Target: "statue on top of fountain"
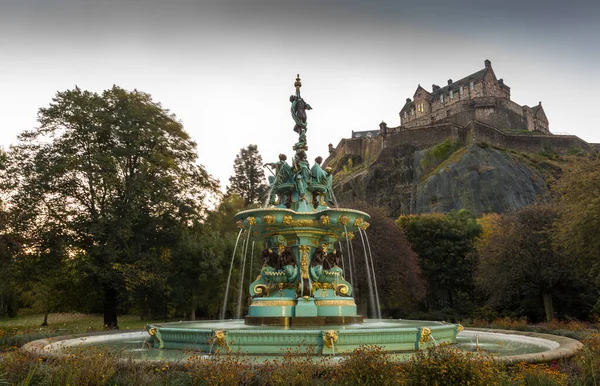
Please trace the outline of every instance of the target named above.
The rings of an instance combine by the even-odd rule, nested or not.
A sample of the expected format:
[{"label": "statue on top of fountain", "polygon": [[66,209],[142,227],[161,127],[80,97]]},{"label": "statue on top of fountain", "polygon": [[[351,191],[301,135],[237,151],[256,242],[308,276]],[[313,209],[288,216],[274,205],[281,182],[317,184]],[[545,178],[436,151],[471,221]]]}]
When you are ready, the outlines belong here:
[{"label": "statue on top of fountain", "polygon": [[276,169],[274,175],[269,177],[270,193],[268,199],[268,203],[273,206],[289,208],[301,212],[305,212],[326,209],[333,200],[331,169],[327,168],[324,171],[321,167],[322,157],[316,157],[314,166],[310,167],[306,153],[308,149],[306,136],[307,128],[307,120],[306,111],[313,108],[302,99],[300,92],[301,82],[298,74],[295,84],[297,94],[290,96],[292,117],[295,123],[294,130],[299,135],[298,142],[292,147],[295,152],[291,166],[286,162],[287,158],[284,154],[279,154],[279,161],[265,164]]}]

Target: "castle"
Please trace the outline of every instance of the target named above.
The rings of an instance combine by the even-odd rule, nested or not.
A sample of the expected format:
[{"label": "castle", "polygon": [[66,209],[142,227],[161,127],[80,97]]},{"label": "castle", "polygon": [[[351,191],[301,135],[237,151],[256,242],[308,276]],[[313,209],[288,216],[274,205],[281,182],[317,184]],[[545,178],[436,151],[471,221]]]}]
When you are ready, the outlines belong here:
[{"label": "castle", "polygon": [[418,128],[446,122],[462,126],[474,121],[486,124],[501,130],[519,131],[526,130],[540,134],[550,134],[548,120],[540,101],[537,106],[531,107],[525,105],[521,106],[510,99],[510,88],[503,80],[497,78],[489,60],[484,60],[484,68],[457,81],[449,79],[446,86],[442,87],[433,84],[431,93],[418,84],[412,100],[408,97],[400,112],[400,127],[388,128],[386,124],[380,125],[381,131],[369,131],[353,132],[352,138],[372,137],[384,131],[389,132]]}]

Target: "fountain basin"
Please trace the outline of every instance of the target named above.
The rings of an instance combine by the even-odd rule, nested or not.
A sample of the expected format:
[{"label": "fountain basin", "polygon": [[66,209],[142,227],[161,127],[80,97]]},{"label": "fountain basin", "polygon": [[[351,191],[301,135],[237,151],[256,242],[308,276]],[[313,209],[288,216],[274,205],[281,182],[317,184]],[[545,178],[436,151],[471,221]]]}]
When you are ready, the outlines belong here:
[{"label": "fountain basin", "polygon": [[[464,351],[476,351],[493,356],[494,360],[512,363],[542,363],[569,357],[575,355],[583,346],[579,341],[566,337],[547,334],[506,330],[480,329],[467,329],[457,335],[455,345],[451,346]],[[160,349],[148,348],[146,344],[150,335],[145,331],[72,335],[33,341],[23,346],[23,350],[45,357],[55,357],[68,354],[70,349],[101,346],[123,351],[123,360],[185,362],[190,355],[190,350],[186,348],[176,349]],[[239,331],[253,328],[240,321],[198,322],[206,327],[210,322],[213,329],[224,329],[235,326]],[[246,358],[262,364],[265,360],[280,358],[283,352],[268,354],[252,354]],[[415,351],[395,351],[392,355],[394,359],[401,361],[410,359]],[[380,329],[384,323],[389,325],[392,321],[379,322],[375,321],[366,321],[362,326],[366,327],[371,326],[375,329]],[[335,355],[328,355],[334,365],[342,357],[336,347]],[[433,340],[419,346],[422,348],[433,345]],[[306,353],[295,346],[291,352]],[[413,321],[393,321],[405,325]],[[191,323],[166,323],[171,326]],[[269,327],[261,327],[267,336]],[[316,334],[312,339],[318,343],[319,338]],[[353,326],[346,326],[347,331],[351,331]],[[477,336],[479,341],[479,348],[476,345]],[[317,350],[313,350],[313,354],[318,354]],[[343,337],[350,337],[349,333]],[[370,345],[375,343],[366,342]]]}]

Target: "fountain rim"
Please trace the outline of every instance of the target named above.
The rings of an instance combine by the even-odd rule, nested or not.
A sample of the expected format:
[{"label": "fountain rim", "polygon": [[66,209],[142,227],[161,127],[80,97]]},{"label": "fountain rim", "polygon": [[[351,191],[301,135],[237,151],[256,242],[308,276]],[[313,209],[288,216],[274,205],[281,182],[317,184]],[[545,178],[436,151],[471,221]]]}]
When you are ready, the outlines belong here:
[{"label": "fountain rim", "polygon": [[284,212],[297,215],[310,215],[323,214],[331,212],[342,213],[351,213],[360,215],[366,217],[370,219],[370,215],[364,212],[357,210],[346,208],[330,208],[319,210],[320,211],[299,212],[292,209],[286,208],[268,207],[270,208],[257,208],[249,209],[236,213],[235,217],[243,216],[245,214],[249,214],[253,213],[266,211],[271,212],[275,211],[278,212]]},{"label": "fountain rim", "polygon": [[[542,339],[560,344],[557,348],[547,351],[537,353],[497,356],[490,357],[495,361],[509,364],[524,363],[545,363],[560,359],[569,358],[575,355],[583,348],[583,344],[579,341],[575,339],[559,335],[525,331],[484,328],[466,328],[462,333],[470,333],[483,332],[498,335],[524,336]],[[143,329],[135,329],[124,331],[101,331],[88,333],[72,334],[41,339],[29,342],[23,345],[20,349],[21,350],[42,358],[59,358],[65,355],[58,350],[46,348],[50,345],[54,345],[64,341],[107,335],[105,336],[147,332]],[[166,361],[163,359],[135,359],[134,362],[152,364]],[[121,363],[129,363],[132,358],[118,358]],[[169,360],[170,363],[181,363],[185,360],[181,359],[179,360]],[[344,358],[347,355],[340,355],[334,358]],[[255,365],[261,365],[265,362],[256,362]],[[337,361],[332,360],[331,365],[337,364]],[[273,355],[272,360],[281,356]],[[324,355],[318,357],[333,358]],[[249,353],[248,357],[254,356]],[[393,356],[394,352],[389,354]]]}]

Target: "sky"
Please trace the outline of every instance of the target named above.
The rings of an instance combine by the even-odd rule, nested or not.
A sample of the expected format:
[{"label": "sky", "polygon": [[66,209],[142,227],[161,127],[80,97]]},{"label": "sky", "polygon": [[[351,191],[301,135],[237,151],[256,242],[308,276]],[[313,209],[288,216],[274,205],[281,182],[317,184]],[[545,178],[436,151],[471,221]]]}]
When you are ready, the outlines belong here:
[{"label": "sky", "polygon": [[7,149],[16,142],[19,133],[36,127],[37,109],[48,106],[56,92],[78,87],[99,92],[117,85],[126,89],[145,91],[178,117],[197,144],[199,162],[225,187],[233,170],[233,162],[240,149],[255,143],[265,162],[275,162],[279,153],[293,156],[292,146],[297,140],[289,100],[297,73],[302,78],[302,97],[314,108],[308,112],[308,158],[327,157],[329,142],[336,146],[342,138],[349,138],[352,131],[376,130],[382,120],[392,127],[400,125],[399,111],[420,84],[430,91],[432,84],[445,85],[448,79],[457,80],[483,68],[485,59],[491,60],[495,75],[511,87],[511,100],[534,107],[541,100],[553,133],[571,133],[588,142],[600,143],[597,107],[600,82],[594,74],[600,63],[600,2],[576,0],[436,0],[404,1],[312,0],[298,1],[276,0],[187,0],[0,0],[0,145]]}]

